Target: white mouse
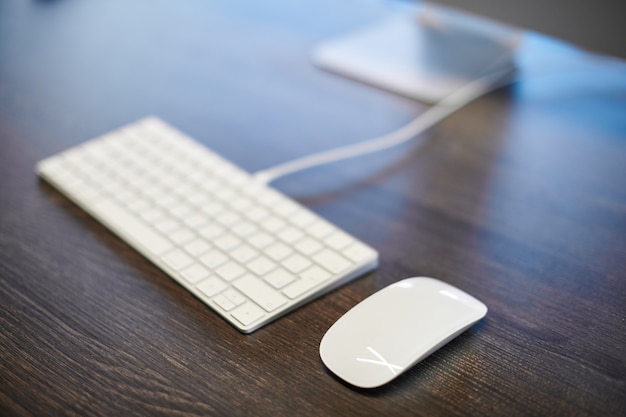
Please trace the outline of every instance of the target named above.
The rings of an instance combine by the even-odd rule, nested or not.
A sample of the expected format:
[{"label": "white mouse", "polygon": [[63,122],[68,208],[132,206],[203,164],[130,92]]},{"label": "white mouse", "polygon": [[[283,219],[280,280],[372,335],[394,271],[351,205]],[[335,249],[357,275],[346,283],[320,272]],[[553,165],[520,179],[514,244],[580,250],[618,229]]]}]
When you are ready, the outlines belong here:
[{"label": "white mouse", "polygon": [[451,340],[487,314],[487,307],[480,301],[455,287],[433,278],[417,277],[403,280],[386,287],[365,299],[346,313],[329,328],[320,343],[320,356],[326,367],[343,380],[359,388],[375,388],[389,382]]}]

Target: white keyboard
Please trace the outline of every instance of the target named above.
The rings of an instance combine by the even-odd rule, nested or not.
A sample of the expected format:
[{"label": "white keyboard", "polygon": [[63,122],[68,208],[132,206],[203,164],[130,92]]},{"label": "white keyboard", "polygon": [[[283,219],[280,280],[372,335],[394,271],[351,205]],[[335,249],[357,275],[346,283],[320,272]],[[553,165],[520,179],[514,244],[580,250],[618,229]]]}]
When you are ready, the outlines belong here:
[{"label": "white keyboard", "polygon": [[256,182],[249,174],[156,118],[146,118],[41,161],[37,166],[38,174],[57,188],[242,332],[249,333],[308,301],[376,267],[379,258],[376,251],[274,189]]}]

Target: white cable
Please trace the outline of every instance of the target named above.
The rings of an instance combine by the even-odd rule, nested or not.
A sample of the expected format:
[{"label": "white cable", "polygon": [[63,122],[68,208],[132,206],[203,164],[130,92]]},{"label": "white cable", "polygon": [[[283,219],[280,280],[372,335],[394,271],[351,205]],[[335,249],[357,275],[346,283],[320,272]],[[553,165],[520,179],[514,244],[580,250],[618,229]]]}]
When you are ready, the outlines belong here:
[{"label": "white cable", "polygon": [[500,82],[512,70],[507,68],[490,74],[473,81],[469,82],[444,98],[407,124],[399,129],[388,134],[363,142],[313,154],[254,173],[252,178],[261,183],[268,184],[276,179],[298,171],[325,164],[383,150],[406,142],[412,139],[469,103],[504,84]]}]

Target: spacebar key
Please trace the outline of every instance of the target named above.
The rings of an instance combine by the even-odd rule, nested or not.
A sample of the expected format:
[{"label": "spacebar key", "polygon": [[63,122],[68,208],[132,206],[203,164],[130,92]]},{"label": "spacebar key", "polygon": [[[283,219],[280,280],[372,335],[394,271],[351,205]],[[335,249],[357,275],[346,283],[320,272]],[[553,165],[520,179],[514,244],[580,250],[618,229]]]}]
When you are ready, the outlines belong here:
[{"label": "spacebar key", "polygon": [[117,204],[109,200],[104,200],[88,207],[96,216],[101,221],[113,231],[130,243],[135,243],[146,249],[152,253],[158,255],[173,247],[172,243],[128,213],[121,207]]}]

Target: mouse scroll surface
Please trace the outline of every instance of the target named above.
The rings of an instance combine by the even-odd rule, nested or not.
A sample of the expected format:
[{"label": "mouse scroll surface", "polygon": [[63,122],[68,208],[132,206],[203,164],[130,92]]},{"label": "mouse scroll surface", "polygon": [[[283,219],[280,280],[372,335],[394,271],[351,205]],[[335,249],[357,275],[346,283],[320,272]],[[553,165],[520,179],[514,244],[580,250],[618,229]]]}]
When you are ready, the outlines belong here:
[{"label": "mouse scroll surface", "polygon": [[346,313],[326,332],[320,344],[320,356],[325,365],[340,378],[353,385],[363,388],[373,388],[387,383],[458,335],[486,314],[487,308],[484,304],[468,294],[448,284],[432,278],[420,277],[406,279],[386,287],[362,301]]}]

